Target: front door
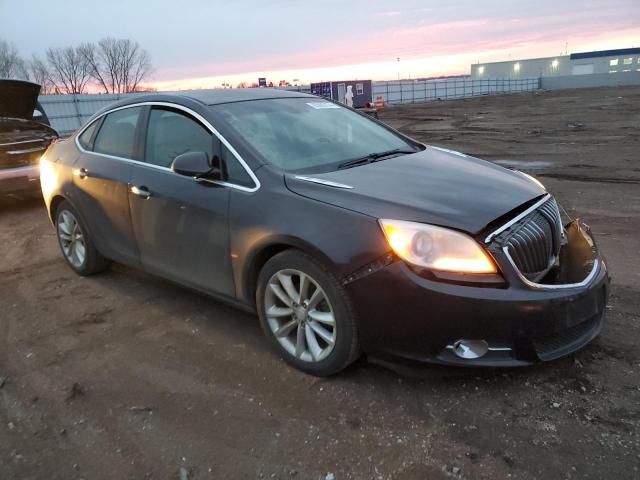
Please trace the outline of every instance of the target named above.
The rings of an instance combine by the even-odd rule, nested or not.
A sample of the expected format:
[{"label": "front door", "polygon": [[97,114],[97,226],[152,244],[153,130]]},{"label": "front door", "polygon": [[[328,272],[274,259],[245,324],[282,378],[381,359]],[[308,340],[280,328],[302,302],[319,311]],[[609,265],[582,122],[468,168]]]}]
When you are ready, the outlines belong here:
[{"label": "front door", "polygon": [[129,195],[132,222],[143,266],[148,271],[194,287],[215,293],[231,296],[235,294],[231,268],[227,214],[228,210],[229,192],[227,187],[207,182],[197,182],[192,178],[176,174],[170,168],[173,159],[178,155],[191,151],[205,151],[212,159],[213,147],[213,137],[209,130],[195,119],[182,111],[163,107],[153,107],[149,114],[144,152],[144,163],[133,165],[130,182]]}]

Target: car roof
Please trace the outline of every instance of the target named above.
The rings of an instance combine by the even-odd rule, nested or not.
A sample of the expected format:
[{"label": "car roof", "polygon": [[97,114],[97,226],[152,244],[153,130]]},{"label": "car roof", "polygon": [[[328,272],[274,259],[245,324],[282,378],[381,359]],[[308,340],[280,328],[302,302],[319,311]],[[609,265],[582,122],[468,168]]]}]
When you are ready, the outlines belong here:
[{"label": "car roof", "polygon": [[181,99],[190,99],[209,106],[221,104],[247,101],[271,99],[286,98],[315,98],[314,96],[294,91],[276,89],[274,88],[240,88],[236,89],[191,90],[145,94],[132,96],[117,103],[121,105],[151,101],[178,101]]},{"label": "car roof", "polygon": [[197,90],[186,92],[176,92],[176,94],[192,98],[208,105],[212,105],[245,101],[282,98],[311,97],[310,95],[294,91],[276,89],[274,88],[242,88],[240,89]]},{"label": "car roof", "polygon": [[312,95],[294,91],[271,88],[238,88],[233,89],[190,90],[170,92],[137,94],[129,96],[119,101],[117,101],[103,108],[97,112],[91,117],[90,121],[99,116],[107,112],[118,108],[145,102],[163,102],[183,104],[191,102],[196,102],[201,105],[212,106],[222,104],[248,101],[261,100],[285,98],[318,98]]}]

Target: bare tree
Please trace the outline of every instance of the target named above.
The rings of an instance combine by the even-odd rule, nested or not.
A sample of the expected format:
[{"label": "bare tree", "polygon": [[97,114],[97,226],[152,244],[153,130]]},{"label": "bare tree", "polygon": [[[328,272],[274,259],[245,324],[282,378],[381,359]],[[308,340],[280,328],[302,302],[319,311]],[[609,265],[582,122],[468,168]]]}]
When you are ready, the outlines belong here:
[{"label": "bare tree", "polygon": [[15,78],[29,80],[29,73],[26,67],[25,61],[21,58],[15,45],[9,43],[3,40],[0,40],[0,77],[7,78]]},{"label": "bare tree", "polygon": [[126,92],[135,92],[140,86],[144,79],[149,77],[152,71],[151,60],[149,53],[140,47],[138,43],[130,40],[124,40],[120,42],[122,82]]},{"label": "bare tree", "polygon": [[53,90],[53,84],[50,71],[48,65],[39,57],[34,54],[28,65],[31,79],[36,83],[40,84],[41,87],[40,94],[50,94]]},{"label": "bare tree", "polygon": [[136,42],[129,39],[106,38],[96,43],[84,43],[77,47],[49,48],[46,52],[46,61],[35,55],[27,63],[21,58],[17,49],[13,44],[0,40],[0,77],[31,79],[40,84],[42,93],[85,93],[88,85],[92,81],[106,93],[123,93],[148,90],[142,83],[153,73],[149,53]]},{"label": "bare tree", "polygon": [[89,74],[96,82],[100,88],[103,88],[105,93],[110,93],[109,85],[110,85],[109,81],[110,75],[108,77],[104,69],[105,63],[95,44],[89,42],[89,43],[80,44],[79,51],[83,57],[88,67]]},{"label": "bare tree", "polygon": [[48,49],[46,53],[47,58],[51,71],[51,77],[56,89],[68,94],[77,94],[85,92],[87,84],[90,79],[90,69],[83,54],[81,53],[80,48],[68,47],[64,48]]},{"label": "bare tree", "polygon": [[30,74],[29,72],[27,63],[21,58],[20,58],[16,67],[16,71],[15,78],[26,80],[30,80]]},{"label": "bare tree", "polygon": [[104,89],[105,93],[124,93],[138,91],[141,87],[142,82],[149,77],[152,71],[150,56],[147,51],[141,48],[137,42],[127,39],[116,39],[108,37],[99,41],[97,45],[90,43],[86,43],[80,46],[79,50],[83,56],[89,68],[89,73],[99,86]]}]

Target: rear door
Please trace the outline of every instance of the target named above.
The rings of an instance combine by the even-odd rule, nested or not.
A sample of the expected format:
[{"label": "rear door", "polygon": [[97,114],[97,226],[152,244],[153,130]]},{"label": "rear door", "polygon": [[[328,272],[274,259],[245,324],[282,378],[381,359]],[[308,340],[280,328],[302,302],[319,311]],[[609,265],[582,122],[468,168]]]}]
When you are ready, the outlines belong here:
[{"label": "rear door", "polygon": [[235,293],[231,270],[229,246],[228,217],[229,189],[223,185],[200,181],[174,173],[170,167],[176,156],[187,152],[204,151],[212,158],[216,137],[201,123],[187,112],[178,109],[154,106],[148,114],[144,152],[144,164],[136,164],[133,168],[130,183],[130,205],[132,222],[143,267],[149,271],[190,286],[232,297]]},{"label": "rear door", "polygon": [[129,213],[128,194],[128,183],[131,172],[132,160],[136,161],[136,144],[138,125],[141,118],[142,106],[119,109],[106,115],[89,126],[77,139],[82,152],[74,164],[73,173],[73,203],[86,223],[99,251],[108,258],[125,263],[137,264],[138,256]]}]

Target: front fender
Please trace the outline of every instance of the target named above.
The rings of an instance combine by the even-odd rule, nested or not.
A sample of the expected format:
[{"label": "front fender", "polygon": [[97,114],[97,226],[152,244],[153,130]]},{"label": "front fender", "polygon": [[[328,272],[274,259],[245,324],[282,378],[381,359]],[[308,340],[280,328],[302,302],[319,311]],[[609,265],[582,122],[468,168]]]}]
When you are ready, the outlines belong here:
[{"label": "front fender", "polygon": [[338,276],[342,278],[387,253],[388,247],[376,219],[372,217],[304,197],[284,189],[261,189],[251,194],[235,190],[230,197],[229,226],[232,266],[237,297],[240,301],[251,304],[259,268],[273,255],[287,248],[297,248],[306,252],[322,262]]}]

